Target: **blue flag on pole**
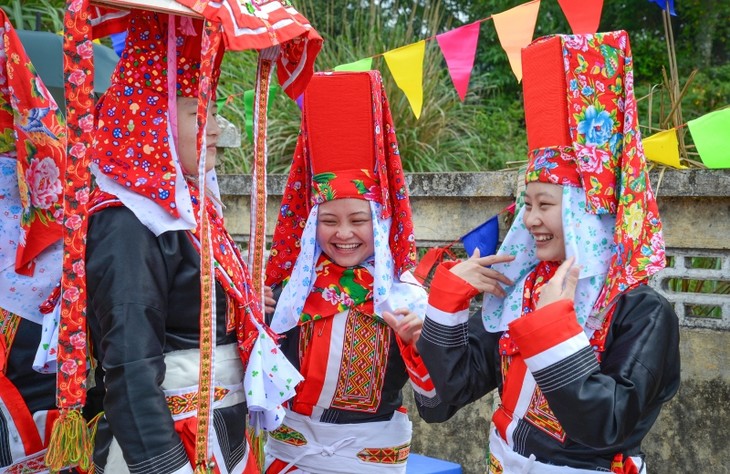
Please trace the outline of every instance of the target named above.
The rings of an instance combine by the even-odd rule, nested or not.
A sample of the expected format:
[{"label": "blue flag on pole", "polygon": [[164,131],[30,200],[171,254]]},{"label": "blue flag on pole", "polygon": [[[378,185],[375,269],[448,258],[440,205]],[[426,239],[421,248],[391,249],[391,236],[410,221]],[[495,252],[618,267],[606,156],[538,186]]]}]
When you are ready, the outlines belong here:
[{"label": "blue flag on pole", "polygon": [[498,215],[496,215],[472,230],[460,238],[463,244],[468,256],[471,256],[476,248],[479,248],[480,256],[494,255],[496,251],[499,238],[499,232]]},{"label": "blue flag on pole", "polygon": [[674,0],[648,0],[652,3],[654,3],[661,7],[664,10],[666,10],[668,5],[669,11],[669,12],[672,16],[676,16],[676,13],[674,5]]}]

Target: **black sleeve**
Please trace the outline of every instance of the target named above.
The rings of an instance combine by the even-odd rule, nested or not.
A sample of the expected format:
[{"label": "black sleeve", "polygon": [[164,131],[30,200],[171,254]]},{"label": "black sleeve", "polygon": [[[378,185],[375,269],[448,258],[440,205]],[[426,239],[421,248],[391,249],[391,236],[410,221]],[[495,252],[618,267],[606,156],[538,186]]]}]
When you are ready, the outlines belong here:
[{"label": "black sleeve", "polygon": [[423,417],[428,421],[444,421],[449,419],[461,408],[479,399],[496,388],[500,383],[498,351],[498,344],[501,333],[489,333],[485,330],[480,315],[471,315],[468,322],[454,326],[444,326],[427,317],[425,321],[417,347],[436,389],[437,396],[442,405],[437,412],[431,413]]},{"label": "black sleeve", "polygon": [[[660,407],[676,393],[680,379],[679,338],[678,318],[668,302],[651,288],[643,286],[623,295],[617,304],[602,362],[591,372],[558,388],[543,391],[550,407],[571,439],[587,446],[598,449],[638,446],[658,416]],[[564,360],[533,376],[540,387],[550,385],[550,375],[570,368],[570,361]]]},{"label": "black sleeve", "polygon": [[127,208],[110,208],[91,216],[87,247],[87,269],[89,325],[100,362],[105,372],[105,387],[104,410],[111,430],[121,447],[128,465],[139,464],[156,456],[181,449],[181,442],[174,429],[172,420],[161,385],[165,375],[164,352],[166,319],[168,315],[167,294],[179,252],[172,243],[175,239],[156,238]]}]

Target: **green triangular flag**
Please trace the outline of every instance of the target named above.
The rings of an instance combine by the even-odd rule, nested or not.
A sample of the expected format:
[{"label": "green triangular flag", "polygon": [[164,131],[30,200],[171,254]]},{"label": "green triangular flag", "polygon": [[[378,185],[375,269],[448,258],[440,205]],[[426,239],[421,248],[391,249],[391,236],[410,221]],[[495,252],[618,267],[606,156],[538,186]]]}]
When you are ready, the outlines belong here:
[{"label": "green triangular flag", "polygon": [[339,65],[334,68],[335,71],[367,71],[372,69],[372,57],[368,57],[354,62],[345,64]]}]

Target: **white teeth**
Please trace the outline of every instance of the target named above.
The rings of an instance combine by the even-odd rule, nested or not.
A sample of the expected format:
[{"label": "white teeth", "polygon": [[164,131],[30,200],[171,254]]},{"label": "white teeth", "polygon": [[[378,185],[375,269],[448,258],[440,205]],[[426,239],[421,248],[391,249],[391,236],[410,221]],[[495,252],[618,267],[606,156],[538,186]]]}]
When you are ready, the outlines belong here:
[{"label": "white teeth", "polygon": [[539,242],[543,242],[548,241],[553,239],[553,236],[535,236],[535,240]]},{"label": "white teeth", "polygon": [[342,250],[351,250],[356,248],[360,245],[358,244],[335,244],[335,247]]}]

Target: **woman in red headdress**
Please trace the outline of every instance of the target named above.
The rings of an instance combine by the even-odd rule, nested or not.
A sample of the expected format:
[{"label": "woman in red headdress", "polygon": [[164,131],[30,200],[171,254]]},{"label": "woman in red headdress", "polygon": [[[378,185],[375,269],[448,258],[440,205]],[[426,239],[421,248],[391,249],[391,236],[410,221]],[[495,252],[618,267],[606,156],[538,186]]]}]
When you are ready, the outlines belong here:
[{"label": "woman in red headdress", "polygon": [[266,448],[268,473],[300,472],[333,473],[403,473],[410,449],[411,424],[402,405],[402,388],[410,381],[420,415],[433,422],[443,418],[437,396],[412,342],[425,313],[426,292],[408,271],[414,266],[416,253],[409,199],[388,104],[378,71],[315,74],[304,95],[301,131],[275,232],[267,269],[267,283],[280,293],[270,327],[281,335],[281,349],[305,377],[287,407],[283,426],[270,433]]},{"label": "woman in red headdress", "polygon": [[[128,19],[127,42],[109,88],[98,104],[92,156],[92,171],[99,188],[90,199],[86,270],[88,293],[87,319],[95,352],[103,372],[104,410],[96,435],[94,462],[96,472],[175,473],[197,472],[234,473],[259,471],[246,438],[248,412],[256,411],[259,428],[274,429],[281,421],[282,407],[275,407],[292,394],[285,386],[299,381],[299,375],[276,350],[262,319],[260,303],[239,250],[224,225],[214,167],[219,130],[215,120],[214,100],[210,103],[201,153],[198,148],[199,98],[209,80],[214,92],[223,48],[217,51],[211,77],[206,75],[200,46],[210,39],[200,21],[134,10]],[[204,258],[206,242],[213,262]],[[262,407],[259,400],[272,404]]]},{"label": "woman in red headdress", "polygon": [[[588,473],[592,472],[645,473],[647,468],[640,444],[656,420],[662,405],[673,397],[679,385],[678,319],[668,302],[647,284],[649,276],[664,267],[664,246],[657,206],[650,185],[639,134],[633,88],[633,64],[625,31],[592,35],[556,36],[538,40],[523,50],[524,89],[529,152],[524,203],[497,254],[514,256],[514,261],[483,268],[492,262],[477,255],[461,263],[441,264],[432,281],[427,314],[418,347],[441,398],[454,412],[498,387],[501,401],[493,415],[489,449],[488,473]],[[468,318],[469,299],[485,291],[482,317]],[[515,282],[505,287],[497,284],[494,271]]]}]

